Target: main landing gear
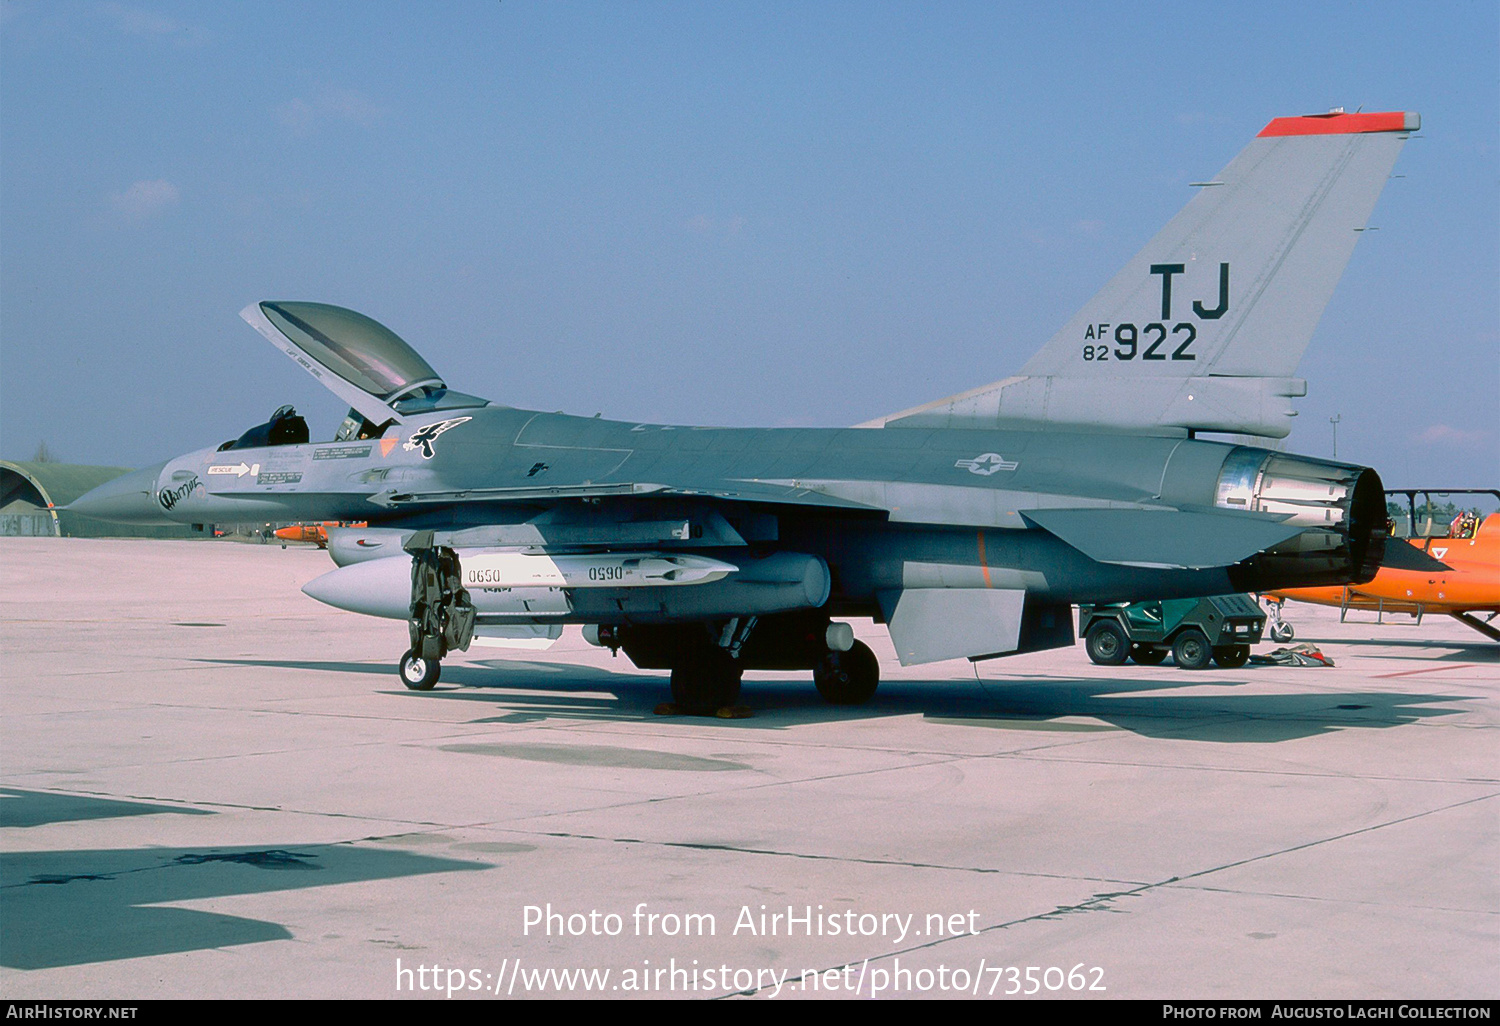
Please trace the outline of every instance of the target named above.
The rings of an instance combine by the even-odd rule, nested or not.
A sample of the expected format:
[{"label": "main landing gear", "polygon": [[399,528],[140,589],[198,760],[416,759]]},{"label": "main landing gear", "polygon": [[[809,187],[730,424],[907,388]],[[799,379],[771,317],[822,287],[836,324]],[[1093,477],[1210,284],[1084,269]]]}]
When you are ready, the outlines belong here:
[{"label": "main landing gear", "polygon": [[722,709],[733,707],[739,698],[743,668],[727,651],[715,645],[704,645],[684,652],[678,664],[671,669],[670,686],[673,703],[678,711],[691,714],[713,714]]},{"label": "main landing gear", "polygon": [[408,623],[411,647],[399,660],[398,673],[408,690],[429,691],[439,680],[441,659],[451,650],[467,650],[472,640],[475,621],[475,611],[468,592],[461,587],[459,564],[453,549],[432,545],[432,531],[416,533],[406,547],[413,559],[411,603]]},{"label": "main landing gear", "polygon": [[879,684],[879,660],[867,645],[855,640],[850,625],[831,622],[824,613],[811,612],[659,626],[627,625],[586,628],[584,637],[592,643],[624,651],[639,668],[670,670],[671,703],[658,708],[662,714],[718,715],[724,717],[747,715],[749,711],[737,705],[744,669],[788,671],[810,669],[819,694],[831,705],[859,705],[871,699]]},{"label": "main landing gear", "polygon": [[847,651],[830,651],[813,671],[815,687],[827,703],[837,705],[859,705],[865,703],[874,695],[879,683],[879,663],[872,650],[862,642],[856,641]]}]

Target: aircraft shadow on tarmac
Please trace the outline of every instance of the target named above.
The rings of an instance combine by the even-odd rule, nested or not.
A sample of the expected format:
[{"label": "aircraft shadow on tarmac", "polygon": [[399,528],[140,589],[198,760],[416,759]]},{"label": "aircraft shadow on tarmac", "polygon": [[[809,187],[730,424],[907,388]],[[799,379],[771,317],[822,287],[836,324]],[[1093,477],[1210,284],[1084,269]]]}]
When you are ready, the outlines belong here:
[{"label": "aircraft shadow on tarmac", "polygon": [[[164,903],[296,889],[434,873],[493,868],[488,864],[344,844],[291,845],[284,847],[213,847],[11,852],[0,854],[0,966],[33,970],[292,938],[292,933],[278,923],[182,908],[143,907]],[[73,796],[74,803],[99,802],[100,814],[73,818],[144,814],[119,809],[132,803]],[[144,813],[198,811],[143,804]]]},{"label": "aircraft shadow on tarmac", "polygon": [[32,827],[51,823],[167,813],[191,815],[212,815],[210,811],[184,807],[125,801],[81,795],[73,795],[5,788],[0,788],[0,827]]},{"label": "aircraft shadow on tarmac", "polygon": [[[888,679],[869,703],[856,707],[827,706],[804,675],[769,678],[747,676],[741,699],[754,713],[744,719],[664,718],[667,722],[716,723],[728,729],[778,729],[833,720],[920,715],[935,723],[1067,733],[1121,730],[1152,738],[1235,743],[1271,743],[1314,736],[1348,728],[1390,728],[1463,711],[1453,706],[1463,695],[1377,691],[1236,694],[1248,681],[1243,670],[1231,677],[1220,670],[1180,677],[1113,678],[1017,677],[982,681]],[[456,701],[500,705],[506,711],[470,723],[533,723],[551,719],[646,720],[669,695],[665,677],[540,660],[497,660],[444,666],[442,682],[431,692],[385,691],[417,701]],[[257,660],[212,660],[217,663],[392,675],[384,663],[328,663]],[[1215,694],[1173,695],[1162,691],[1216,687]],[[1068,722],[1072,718],[1092,718],[1096,723]]]}]

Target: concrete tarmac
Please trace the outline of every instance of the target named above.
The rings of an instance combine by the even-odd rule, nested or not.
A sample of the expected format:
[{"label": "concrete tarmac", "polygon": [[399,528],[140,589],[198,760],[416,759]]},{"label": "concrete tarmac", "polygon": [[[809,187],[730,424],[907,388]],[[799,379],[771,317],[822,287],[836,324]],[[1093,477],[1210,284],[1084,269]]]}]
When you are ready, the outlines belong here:
[{"label": "concrete tarmac", "polygon": [[883,628],[855,625],[880,656],[884,683],[867,707],[826,707],[804,674],[748,673],[743,697],[755,715],[741,720],[655,716],[667,678],[585,645],[575,627],[550,651],[515,655],[477,647],[446,662],[436,691],[409,693],[394,675],[406,628],[319,606],[297,589],[332,564],[315,549],[194,541],[0,539],[0,630],[4,660],[0,758],[0,992],[11,998],[294,997],[664,997],[892,997],[1270,998],[1494,998],[1500,990],[1500,647],[1444,617],[1339,623],[1338,610],[1289,605],[1299,638],[1320,644],[1336,667],[1182,671],[1171,666],[1096,668],[1079,648],[992,661],[899,668]]}]

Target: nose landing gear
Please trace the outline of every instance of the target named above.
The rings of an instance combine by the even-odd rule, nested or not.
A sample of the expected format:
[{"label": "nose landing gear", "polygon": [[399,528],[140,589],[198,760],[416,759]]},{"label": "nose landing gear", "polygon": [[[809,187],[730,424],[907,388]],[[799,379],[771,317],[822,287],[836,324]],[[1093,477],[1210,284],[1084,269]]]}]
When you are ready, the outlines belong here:
[{"label": "nose landing gear", "polygon": [[409,649],[400,659],[398,671],[404,684],[408,689],[423,691],[429,690],[438,682],[440,671],[440,664],[438,660],[425,660],[414,651]]},{"label": "nose landing gear", "polygon": [[468,593],[461,585],[460,570],[456,553],[450,548],[432,545],[432,531],[416,533],[405,547],[413,559],[410,613],[408,622],[411,647],[399,660],[398,671],[404,685],[410,690],[429,691],[439,679],[441,659],[451,650],[466,651],[472,640],[476,614]]}]

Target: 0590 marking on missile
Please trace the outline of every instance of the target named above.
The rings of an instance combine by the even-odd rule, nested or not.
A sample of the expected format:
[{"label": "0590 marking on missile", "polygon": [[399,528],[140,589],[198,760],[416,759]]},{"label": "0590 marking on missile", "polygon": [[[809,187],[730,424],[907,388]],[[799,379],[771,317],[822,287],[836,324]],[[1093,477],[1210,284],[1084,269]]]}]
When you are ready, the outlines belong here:
[{"label": "0590 marking on missile", "polygon": [[[1086,325],[1084,339],[1099,342],[1082,346],[1082,358],[1086,361],[1129,361],[1139,357],[1144,361],[1195,361],[1197,356],[1189,349],[1197,339],[1197,328],[1191,321],[1181,321],[1166,327],[1172,316],[1172,277],[1185,272],[1185,264],[1152,264],[1149,272],[1161,278],[1161,321],[1148,323],[1139,328],[1133,323],[1093,323]],[[1201,320],[1216,320],[1224,316],[1229,308],[1230,265],[1226,262],[1219,265],[1219,293],[1217,306],[1206,308],[1200,300],[1193,300],[1192,307],[1194,315]],[[1170,336],[1176,344],[1169,355],[1161,349]],[[1112,327],[1114,348],[1104,342],[1110,335]],[[1142,342],[1148,343],[1143,351],[1140,347]]]}]

